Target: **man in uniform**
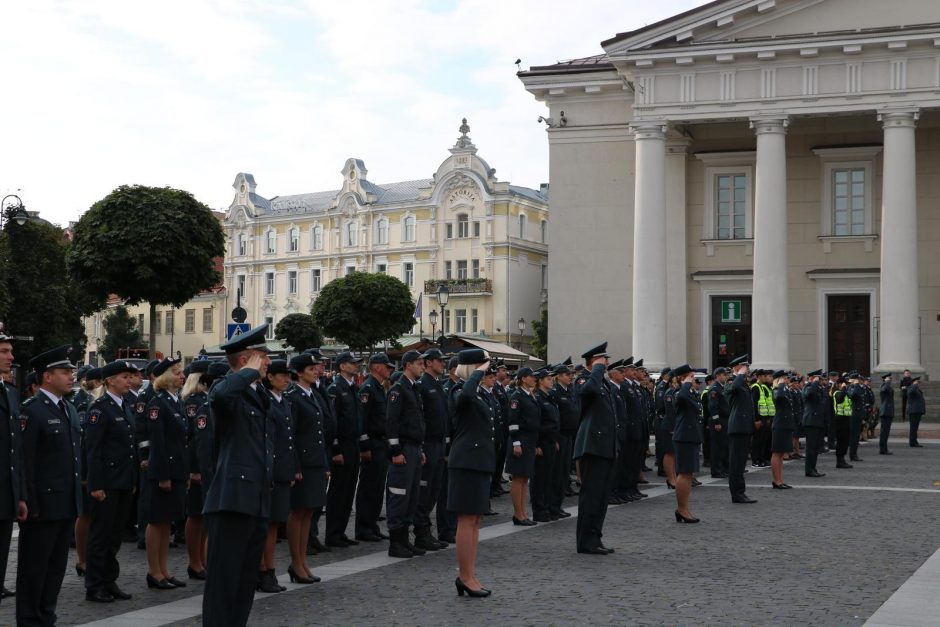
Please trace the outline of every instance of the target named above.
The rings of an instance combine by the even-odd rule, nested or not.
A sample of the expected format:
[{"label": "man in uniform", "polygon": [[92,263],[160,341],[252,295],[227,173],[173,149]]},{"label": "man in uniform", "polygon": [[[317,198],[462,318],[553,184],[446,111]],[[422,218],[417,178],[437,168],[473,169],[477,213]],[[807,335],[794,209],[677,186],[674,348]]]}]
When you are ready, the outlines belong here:
[{"label": "man in uniform", "polygon": [[608,507],[608,497],[616,455],[616,411],[611,391],[605,377],[608,360],[607,341],[581,354],[591,374],[579,378],[577,384],[581,414],[581,420],[574,444],[574,458],[577,462],[581,488],[578,496],[579,512],[577,523],[577,553],[597,555],[607,555],[613,552],[602,544],[603,527]]},{"label": "man in uniform", "polygon": [[421,399],[425,423],[424,450],[426,460],[421,472],[419,501],[414,523],[415,537],[414,545],[420,549],[432,551],[448,547],[448,543],[434,538],[431,533],[431,513],[437,503],[445,474],[445,441],[447,437],[447,423],[449,419],[448,399],[439,379],[443,374],[445,362],[442,352],[433,347],[423,354],[425,369],[417,386]]},{"label": "man in uniform", "polygon": [[[841,380],[833,391],[832,398],[834,410],[834,418],[833,422],[836,438],[836,455],[837,461],[836,468],[843,469],[849,469],[854,467],[846,462],[845,457],[850,445],[851,421],[853,406],[852,400],[848,393],[849,381]],[[853,376],[855,373],[850,373],[846,376]]]},{"label": "man in uniform", "polygon": [[[0,440],[0,585],[4,582],[5,578],[14,519],[21,522],[26,520],[27,515],[25,479],[22,472],[21,449],[21,432],[19,414],[19,405],[14,388],[0,381]],[[13,339],[0,331],[0,374],[12,373],[13,355]],[[16,593],[3,588],[3,597],[12,596]]]},{"label": "man in uniform", "polygon": [[38,355],[29,361],[40,380],[40,393],[25,402],[21,414],[23,471],[25,475],[27,520],[20,523],[18,554],[16,621],[19,626],[52,625],[56,623],[56,605],[67,564],[70,532],[76,518],[82,514],[81,469],[81,431],[76,409],[63,399],[72,389],[75,368],[68,357],[72,347],[65,345]]},{"label": "man in uniform", "polygon": [[748,356],[743,355],[731,361],[733,380],[724,387],[723,393],[728,402],[729,408],[728,430],[729,442],[729,487],[733,503],[751,504],[757,502],[745,493],[746,486],[744,474],[750,441],[755,429],[756,417],[751,393],[747,386]]},{"label": "man in uniform", "polygon": [[888,449],[888,440],[895,412],[894,405],[894,389],[892,385],[892,377],[890,373],[882,377],[883,382],[879,391],[880,401],[879,412],[880,422],[879,445],[879,454],[886,455],[892,454]]},{"label": "man in uniform", "polygon": [[145,534],[149,519],[149,509],[151,494],[151,482],[148,475],[150,442],[149,437],[149,422],[144,415],[146,406],[153,397],[155,393],[153,386],[154,377],[153,370],[161,361],[152,359],[145,368],[144,375],[148,380],[149,384],[138,396],[133,407],[135,432],[139,465],[139,486],[137,502],[138,540],[138,549],[145,549],[146,545]]},{"label": "man in uniform", "polygon": [[456,544],[457,515],[447,509],[447,480],[446,457],[450,447],[450,436],[453,432],[454,407],[452,401],[455,387],[463,381],[456,374],[458,359],[455,355],[447,361],[447,371],[448,375],[442,386],[447,396],[448,414],[446,423],[447,433],[445,440],[445,466],[444,475],[436,509],[436,518],[438,533],[438,541]]},{"label": "man in uniform", "polygon": [[580,409],[576,392],[572,384],[572,374],[567,364],[561,364],[554,369],[556,381],[551,392],[555,399],[559,409],[560,417],[559,451],[557,463],[553,466],[553,474],[550,503],[550,512],[564,519],[572,515],[563,509],[563,503],[564,497],[569,488],[569,476],[572,460],[573,443],[580,421]]},{"label": "man in uniform", "polygon": [[424,371],[424,360],[421,354],[412,350],[405,353],[402,357],[403,374],[391,388],[388,395],[387,426],[390,459],[392,463],[388,475],[387,502],[388,527],[391,538],[388,555],[392,557],[407,558],[424,554],[425,550],[414,546],[409,539],[409,527],[414,523],[420,492],[421,471],[426,457],[422,451],[425,429],[425,421],[421,398],[417,383]]},{"label": "man in uniform", "polygon": [[508,436],[508,431],[506,421],[509,415],[510,401],[506,387],[509,381],[508,371],[504,362],[498,360],[495,364],[496,378],[492,392],[499,404],[500,410],[499,414],[500,418],[499,424],[494,425],[495,433],[495,467],[491,482],[491,498],[496,498],[509,492],[502,488],[503,475],[506,453],[505,449]]},{"label": "man in uniform", "polygon": [[386,434],[386,404],[385,383],[394,366],[385,353],[376,353],[369,360],[369,375],[359,388],[358,393],[363,431],[360,437],[360,473],[356,501],[355,536],[357,540],[372,542],[388,539],[378,526],[378,519],[381,513],[388,467],[388,444]]},{"label": "man in uniform", "polygon": [[[317,378],[312,389],[314,393],[311,397],[319,407],[323,420],[323,434],[325,442],[333,442],[336,429],[336,420],[327,390],[329,383],[324,373],[326,360],[319,348],[311,348],[304,351],[304,354],[310,355],[313,361]],[[333,550],[321,542],[318,537],[319,533],[319,523],[323,513],[323,508],[318,508],[313,514],[308,541],[307,555],[330,552]]]},{"label": "man in uniform", "polygon": [[712,478],[728,478],[729,459],[728,448],[728,421],[730,413],[730,406],[727,398],[723,393],[729,372],[727,368],[719,367],[713,373],[714,381],[706,392],[707,404],[702,405],[708,409],[706,422],[711,433],[711,462],[710,469]]},{"label": "man in uniform", "polygon": [[767,453],[767,448],[770,443],[771,429],[771,423],[776,413],[776,409],[772,393],[771,386],[773,379],[773,371],[767,370],[756,370],[757,381],[750,386],[755,415],[755,430],[752,441],[751,454],[752,464],[756,467],[765,467],[769,465],[769,457]]},{"label": "man in uniform", "polygon": [[804,470],[807,477],[816,478],[822,477],[825,473],[819,473],[817,469],[817,461],[826,425],[826,415],[829,399],[820,382],[823,373],[821,369],[807,374],[808,382],[802,392],[803,404],[802,423],[806,439]]},{"label": "man in uniform", "polygon": [[913,381],[911,372],[908,368],[903,371],[899,385],[900,395],[902,403],[902,421],[906,420],[907,414],[907,392]]},{"label": "man in uniform", "polygon": [[203,595],[203,625],[210,627],[238,627],[246,625],[251,609],[267,532],[273,476],[273,427],[269,415],[269,398],[260,384],[270,363],[267,352],[266,337],[269,324],[263,324],[221,345],[231,369],[230,373],[216,382],[209,393],[209,420],[214,440],[215,473],[206,494],[203,512],[209,538],[207,569],[208,574]]},{"label": "man in uniform", "polygon": [[361,360],[347,351],[337,356],[336,362],[339,373],[329,387],[328,392],[336,421],[336,429],[332,446],[331,476],[327,496],[326,531],[326,545],[343,548],[360,543],[346,536],[346,530],[352,510],[356,488],[361,447],[360,438],[362,429],[356,378]]},{"label": "man in uniform", "polygon": [[849,450],[850,460],[854,462],[862,462],[858,455],[858,449],[861,435],[867,418],[866,404],[866,394],[864,390],[863,379],[859,373],[856,372],[849,376],[855,375],[850,380],[846,393],[851,400],[852,408],[849,424]]}]

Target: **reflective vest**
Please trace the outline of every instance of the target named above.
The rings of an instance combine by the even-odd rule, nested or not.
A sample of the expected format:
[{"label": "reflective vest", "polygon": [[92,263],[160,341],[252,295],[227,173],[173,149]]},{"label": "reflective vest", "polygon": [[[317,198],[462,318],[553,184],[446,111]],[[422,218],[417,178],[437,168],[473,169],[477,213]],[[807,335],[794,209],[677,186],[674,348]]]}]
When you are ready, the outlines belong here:
[{"label": "reflective vest", "polygon": [[775,417],[776,409],[770,388],[764,384],[758,383],[753,383],[751,388],[758,388],[760,395],[758,402],[758,415],[761,417]]},{"label": "reflective vest", "polygon": [[836,416],[852,416],[852,402],[849,396],[845,394],[842,402],[840,404],[836,399],[835,395],[833,395],[833,401]]}]

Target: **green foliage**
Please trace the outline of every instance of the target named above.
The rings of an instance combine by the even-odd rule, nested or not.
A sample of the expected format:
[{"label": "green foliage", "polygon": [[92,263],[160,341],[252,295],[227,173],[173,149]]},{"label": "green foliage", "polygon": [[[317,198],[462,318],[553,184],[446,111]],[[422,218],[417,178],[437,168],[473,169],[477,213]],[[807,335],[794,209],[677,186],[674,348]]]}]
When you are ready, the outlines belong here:
[{"label": "green foliage", "polygon": [[543,308],[541,312],[540,319],[532,321],[533,337],[531,344],[534,355],[542,360],[547,360],[548,346],[548,316],[547,309]]},{"label": "green foliage", "polygon": [[138,328],[137,319],[129,315],[126,306],[120,305],[110,312],[103,320],[105,335],[103,342],[99,346],[99,354],[108,362],[117,359],[119,350],[129,348],[146,348],[147,344],[143,339],[142,330]]},{"label": "green foliage", "polygon": [[310,314],[294,313],[286,316],[279,321],[275,328],[275,338],[285,341],[299,352],[308,348],[319,347],[323,342],[322,334]]},{"label": "green foliage", "polygon": [[400,336],[410,331],[414,324],[414,305],[409,288],[397,278],[384,274],[361,273],[357,272],[335,280],[326,285],[315,302],[312,311],[314,320],[326,335],[357,349],[365,350],[385,340],[393,342]]}]

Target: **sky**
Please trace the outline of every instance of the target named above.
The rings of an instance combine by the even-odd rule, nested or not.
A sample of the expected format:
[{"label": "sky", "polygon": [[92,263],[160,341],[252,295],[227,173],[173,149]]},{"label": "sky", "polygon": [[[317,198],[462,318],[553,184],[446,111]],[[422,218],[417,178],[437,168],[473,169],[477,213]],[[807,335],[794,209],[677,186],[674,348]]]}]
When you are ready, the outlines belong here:
[{"label": "sky", "polygon": [[125,0],[33,0],[2,3],[0,49],[0,194],[18,193],[28,209],[63,227],[122,183],[167,186],[188,190],[213,209],[226,209],[235,193],[231,186],[238,172],[252,172],[264,197],[339,188],[344,161],[351,156],[364,160],[373,184],[428,178],[448,155],[463,117],[469,118],[470,136],[499,179],[534,188],[548,179],[548,148],[544,127],[535,120],[547,111],[519,82],[514,61],[520,57],[523,68],[600,53],[602,40],[706,3],[702,0],[405,0],[364,2],[323,0],[163,0],[159,2],[129,2]]}]

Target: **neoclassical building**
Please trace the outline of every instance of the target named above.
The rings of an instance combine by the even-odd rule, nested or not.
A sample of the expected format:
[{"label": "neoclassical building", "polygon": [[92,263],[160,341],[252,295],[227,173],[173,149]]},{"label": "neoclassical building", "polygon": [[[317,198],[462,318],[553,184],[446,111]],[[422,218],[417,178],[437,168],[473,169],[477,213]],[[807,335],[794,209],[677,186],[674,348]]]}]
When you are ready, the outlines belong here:
[{"label": "neoclassical building", "polygon": [[616,353],[640,355],[653,367],[689,361],[697,366],[716,367],[747,351],[757,366],[894,371],[905,368],[940,376],[940,266],[933,257],[940,241],[940,9],[932,0],[721,0],[600,42],[600,54],[519,72],[526,90],[548,106],[553,243],[549,290],[549,360],[576,353],[605,336]]},{"label": "neoclassical building", "polygon": [[[545,276],[548,257],[548,189],[534,190],[500,181],[469,138],[469,127],[464,119],[456,144],[431,178],[385,184],[371,183],[364,161],[352,157],[345,162],[340,189],[265,198],[258,193],[255,178],[249,173],[238,174],[233,185],[236,193],[225,219],[226,236],[225,281],[233,305],[239,290],[251,324],[275,323],[292,312],[308,313],[324,285],[353,271],[389,273],[410,286],[414,299],[423,298],[421,322],[416,321],[415,332],[431,337],[430,311],[441,313],[436,294],[439,284],[447,283],[451,297],[435,330],[453,334],[480,335],[518,347],[527,345],[532,332],[531,320],[539,315],[546,296]],[[519,318],[526,320],[526,331],[520,335]]]}]

